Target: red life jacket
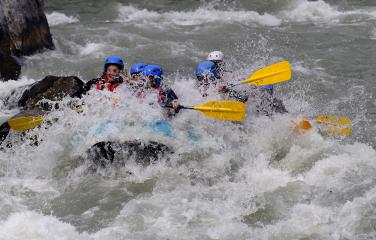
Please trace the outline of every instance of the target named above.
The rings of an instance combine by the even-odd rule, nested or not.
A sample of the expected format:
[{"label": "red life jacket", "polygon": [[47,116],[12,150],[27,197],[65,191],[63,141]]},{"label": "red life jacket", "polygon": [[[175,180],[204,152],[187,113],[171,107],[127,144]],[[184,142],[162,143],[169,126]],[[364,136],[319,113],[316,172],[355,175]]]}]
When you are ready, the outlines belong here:
[{"label": "red life jacket", "polygon": [[107,75],[105,75],[97,82],[96,89],[101,90],[103,90],[106,86],[108,90],[112,92],[119,86],[119,82],[117,81],[111,83],[108,78]]}]

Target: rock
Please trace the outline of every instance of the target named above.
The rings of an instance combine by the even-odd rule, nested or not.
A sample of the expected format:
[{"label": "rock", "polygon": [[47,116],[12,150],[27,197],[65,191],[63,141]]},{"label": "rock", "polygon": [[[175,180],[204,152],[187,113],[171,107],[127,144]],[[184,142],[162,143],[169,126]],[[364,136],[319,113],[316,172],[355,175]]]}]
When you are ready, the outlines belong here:
[{"label": "rock", "polygon": [[146,166],[156,162],[169,154],[173,153],[168,146],[163,144],[152,141],[144,143],[140,141],[135,140],[133,141],[117,142],[109,141],[105,141],[99,142],[93,145],[87,152],[89,159],[94,162],[95,166],[106,167],[109,165],[124,166],[127,161],[133,160],[137,163]]},{"label": "rock", "polygon": [[54,48],[47,20],[43,10],[43,0],[0,0],[0,49],[9,54],[13,54],[17,56],[28,55],[40,51],[45,48],[52,49]]},{"label": "rock", "polygon": [[7,121],[1,125],[0,126],[0,144],[5,140],[10,130],[10,127]]},{"label": "rock", "polygon": [[6,81],[11,79],[15,80],[18,79],[19,76],[21,71],[21,67],[20,65],[15,58],[5,53],[0,50],[0,79],[4,80]]},{"label": "rock", "polygon": [[37,106],[38,101],[45,99],[53,101],[57,101],[62,100],[65,96],[76,97],[81,97],[83,92],[84,82],[75,76],[62,77],[52,76],[47,76],[42,80],[32,85],[31,88],[26,90],[18,102],[18,107],[24,107],[27,109],[32,109],[36,107],[41,107],[45,110],[51,110],[51,106],[47,104]]}]

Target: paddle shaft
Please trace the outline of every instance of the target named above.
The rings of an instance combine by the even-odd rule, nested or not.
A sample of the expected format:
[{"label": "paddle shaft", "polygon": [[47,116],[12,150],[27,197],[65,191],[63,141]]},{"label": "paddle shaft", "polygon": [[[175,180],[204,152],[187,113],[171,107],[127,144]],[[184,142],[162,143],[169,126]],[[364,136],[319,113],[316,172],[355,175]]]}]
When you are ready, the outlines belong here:
[{"label": "paddle shaft", "polygon": [[[194,107],[188,107],[180,105],[178,108],[178,110],[183,109],[188,109],[195,110]],[[170,105],[166,105],[162,107],[169,108],[174,108]]]},{"label": "paddle shaft", "polygon": [[179,109],[188,109],[195,110],[194,107],[193,107],[179,106]]}]

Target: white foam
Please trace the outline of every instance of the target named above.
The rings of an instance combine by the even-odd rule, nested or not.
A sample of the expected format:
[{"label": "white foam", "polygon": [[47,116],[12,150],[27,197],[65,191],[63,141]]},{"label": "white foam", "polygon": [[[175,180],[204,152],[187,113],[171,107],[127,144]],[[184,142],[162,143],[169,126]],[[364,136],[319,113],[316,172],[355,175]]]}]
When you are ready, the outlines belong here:
[{"label": "white foam", "polygon": [[372,31],[371,29],[370,36],[371,34],[371,39],[376,40],[376,29],[375,27]]},{"label": "white foam", "polygon": [[65,24],[74,23],[79,22],[79,19],[75,17],[71,16],[68,16],[62,13],[57,12],[53,11],[52,13],[46,14],[47,19],[50,26],[55,26]]},{"label": "white foam", "polygon": [[14,90],[23,86],[25,86],[34,83],[35,81],[34,79],[30,79],[24,76],[17,80],[11,80],[3,82],[4,81],[0,81],[0,99],[8,95]]},{"label": "white foam", "polygon": [[88,43],[80,49],[79,52],[80,55],[89,55],[95,53],[96,53],[104,48],[107,45],[100,43]]},{"label": "white foam", "polygon": [[311,20],[313,21],[321,19],[332,19],[342,14],[342,13],[338,11],[327,3],[321,0],[317,1],[299,1],[297,5],[292,9],[291,10],[282,12],[282,14],[285,18],[297,21],[306,21]]},{"label": "white foam", "polygon": [[371,179],[374,171],[376,171],[376,153],[374,149],[364,144],[357,143],[353,145],[337,146],[339,152],[316,163],[312,170],[306,176],[307,183],[313,185],[324,186],[335,189],[344,189],[350,187],[354,184],[361,184],[366,179]]},{"label": "white foam", "polygon": [[268,26],[280,26],[281,20],[274,16],[269,14],[260,14],[254,11],[242,11],[230,10],[226,11],[205,7],[201,7],[193,11],[188,11],[184,12],[174,11],[159,13],[154,11],[150,11],[146,9],[138,9],[132,6],[124,6],[119,8],[119,14],[118,21],[129,23],[142,24],[148,23],[149,24],[159,24],[161,23],[171,25],[171,24],[181,26],[193,26],[211,23],[240,23],[248,25],[249,24],[256,24]]},{"label": "white foam", "polygon": [[0,239],[10,239],[14,240],[31,239],[41,239],[39,240],[47,239],[45,240],[54,239],[58,240],[61,239],[74,239],[79,240],[88,239],[88,236],[85,234],[80,234],[76,231],[74,227],[66,223],[59,221],[56,217],[50,216],[45,216],[39,213],[31,211],[26,211],[12,214],[8,219],[0,223]]},{"label": "white foam", "polygon": [[[22,90],[21,89],[27,85],[29,85],[35,82],[35,80],[34,79],[30,79],[24,76],[23,76],[18,80],[12,80],[6,81],[4,82],[0,81],[0,110],[3,114],[7,115],[9,115],[3,111],[8,111],[8,109],[4,109],[7,101],[8,101],[14,104],[14,102],[18,101],[19,98],[22,93],[21,91],[15,91],[18,89]],[[12,114],[15,112],[13,111],[12,111],[8,114]]]},{"label": "white foam", "polygon": [[282,11],[277,15],[285,21],[303,22],[307,21],[329,23],[345,23],[349,20],[346,20],[347,17],[355,17],[354,19],[350,19],[349,23],[360,21],[365,18],[375,18],[375,10],[361,9],[345,11],[338,10],[337,7],[331,5],[322,0],[315,1],[297,0],[292,3],[287,10]]}]

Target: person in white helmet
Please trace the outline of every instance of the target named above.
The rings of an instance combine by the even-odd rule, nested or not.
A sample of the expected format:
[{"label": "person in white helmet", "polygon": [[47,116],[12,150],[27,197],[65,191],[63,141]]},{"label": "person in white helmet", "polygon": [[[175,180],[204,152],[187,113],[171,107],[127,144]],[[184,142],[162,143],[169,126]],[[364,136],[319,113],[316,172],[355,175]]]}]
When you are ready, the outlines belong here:
[{"label": "person in white helmet", "polygon": [[224,56],[223,52],[219,51],[214,51],[210,52],[207,59],[208,61],[212,61],[216,66],[217,71],[219,79],[220,78],[224,77],[223,76],[224,71],[225,73],[223,58],[224,60]]},{"label": "person in white helmet", "polygon": [[[197,65],[196,70],[196,76],[201,84],[200,79],[205,75],[202,75],[206,72],[210,73],[211,80],[206,80],[207,84],[206,89],[210,85],[215,85],[219,93],[226,95],[228,98],[236,100],[243,102],[247,101],[248,97],[246,92],[232,89],[232,88],[222,81],[223,79],[224,72],[231,72],[226,70],[225,69],[224,56],[223,52],[219,51],[213,51],[209,53],[207,60],[202,62]],[[204,95],[207,95],[206,91],[204,91]]]}]

